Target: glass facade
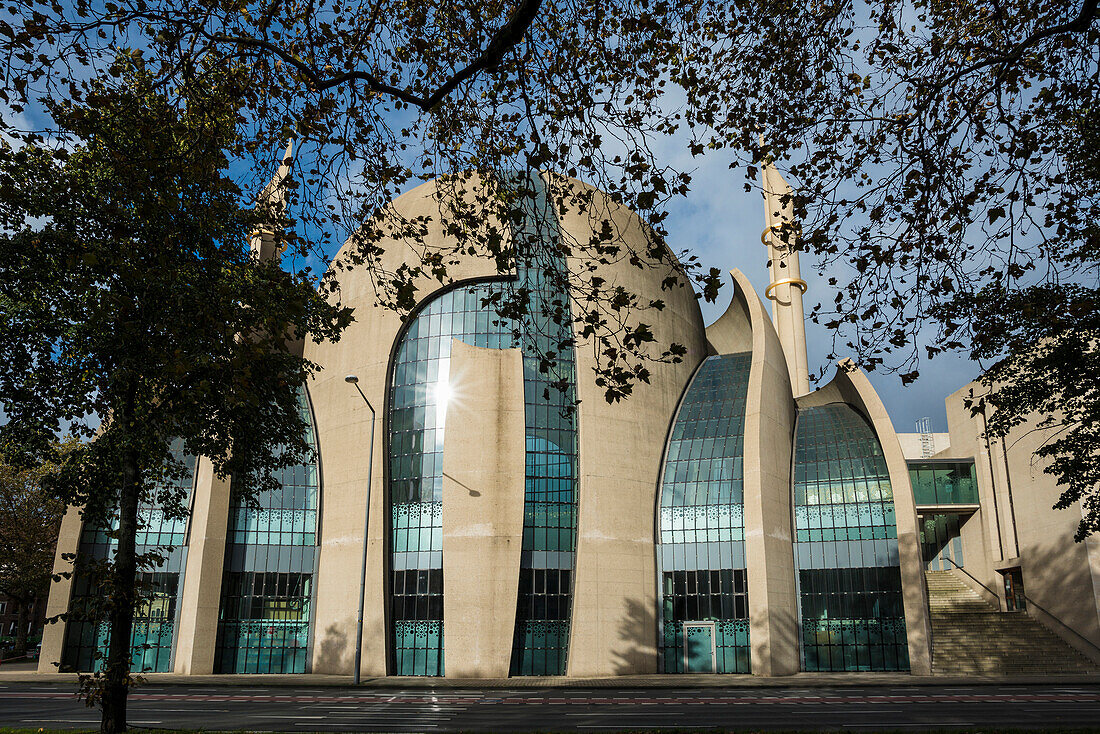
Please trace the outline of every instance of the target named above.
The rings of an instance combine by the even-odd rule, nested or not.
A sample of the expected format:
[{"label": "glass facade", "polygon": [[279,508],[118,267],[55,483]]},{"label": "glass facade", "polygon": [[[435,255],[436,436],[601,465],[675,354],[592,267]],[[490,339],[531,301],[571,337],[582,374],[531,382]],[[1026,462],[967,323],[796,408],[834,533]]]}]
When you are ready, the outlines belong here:
[{"label": "glass facade", "polygon": [[[178,620],[177,598],[182,579],[186,550],[187,521],[176,511],[171,518],[166,517],[165,509],[169,502],[179,502],[181,507],[189,508],[197,459],[184,453],[181,440],[173,442],[173,455],[186,467],[182,477],[154,491],[151,501],[143,502],[138,510],[137,554],[157,551],[165,555],[165,562],[154,571],[139,572],[138,582],[144,597],[134,616],[131,639],[132,651],[132,669],[136,672],[171,672],[175,630]],[[65,668],[81,671],[93,671],[102,667],[102,657],[107,654],[108,624],[100,607],[101,598],[95,593],[95,582],[86,574],[78,573],[74,576],[70,607],[75,616],[67,623],[62,662]],[[91,560],[108,560],[113,554],[116,542],[106,529],[84,526],[77,554]]]},{"label": "glass facade", "polygon": [[973,461],[955,462],[929,462],[909,461],[908,466],[916,506],[953,505],[979,505],[978,489]]},{"label": "glass facade", "polygon": [[743,458],[744,415],[751,357],[750,353],[707,357],[687,388],[674,421],[662,475],[659,512],[658,571],[660,580],[659,663],[662,673],[689,672],[750,673],[748,610],[744,545]]},{"label": "glass facade", "polygon": [[[235,498],[230,507],[215,660],[215,673],[306,673],[308,666],[313,582],[316,554],[318,509],[320,482],[316,463],[306,463],[282,469],[279,490],[261,493],[253,506]],[[306,427],[307,442],[316,449],[316,440],[307,392],[302,388],[299,393],[299,408]]]},{"label": "glass facade", "polygon": [[958,513],[923,513],[917,516],[923,561],[927,570],[950,570],[956,567],[964,567],[964,561],[961,537],[961,527],[971,515]]},{"label": "glass facade", "polygon": [[892,490],[883,452],[868,422],[852,408],[842,403],[799,409],[796,430],[794,471],[795,561],[798,574],[803,671],[907,671],[909,666],[901,587],[896,524]]},{"label": "glass facade", "polygon": [[[521,257],[515,280],[465,285],[439,294],[422,307],[401,338],[394,363],[389,405],[389,515],[391,538],[391,612],[395,675],[443,675],[442,532],[442,465],[450,371],[450,351],[453,338],[481,348],[521,348],[523,356],[526,445],[524,524],[517,613],[511,665],[513,675],[553,675],[565,673],[576,531],[576,491],[575,365],[572,347],[562,348],[572,339],[568,299],[553,286],[554,268],[561,266],[545,243],[556,235],[556,220],[537,181],[538,196],[527,204],[526,217],[512,230]],[[526,324],[499,317],[492,303],[517,291],[523,289],[530,294]]]}]

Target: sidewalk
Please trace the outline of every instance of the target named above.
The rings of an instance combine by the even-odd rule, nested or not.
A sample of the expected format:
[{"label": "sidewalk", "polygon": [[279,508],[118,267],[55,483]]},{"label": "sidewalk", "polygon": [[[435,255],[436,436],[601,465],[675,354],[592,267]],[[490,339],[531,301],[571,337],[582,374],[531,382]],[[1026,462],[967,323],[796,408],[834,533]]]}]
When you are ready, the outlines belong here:
[{"label": "sidewalk", "polygon": [[[684,674],[678,675],[643,675],[589,678],[544,677],[519,677],[499,679],[475,679],[408,677],[384,677],[364,678],[359,687],[378,689],[525,689],[648,688],[657,689],[710,688],[805,688],[832,687],[1019,685],[1041,684],[1100,685],[1100,675],[1030,676],[916,676],[900,673],[799,673],[791,676],[765,677],[745,675]],[[182,675],[171,673],[152,673],[145,676],[147,683],[153,685],[240,687],[257,687],[270,686],[291,688],[352,687],[351,675],[276,675],[266,674],[244,675]],[[0,665],[0,683],[31,682],[49,684],[76,683],[76,673],[39,673],[13,667],[8,669]]]}]

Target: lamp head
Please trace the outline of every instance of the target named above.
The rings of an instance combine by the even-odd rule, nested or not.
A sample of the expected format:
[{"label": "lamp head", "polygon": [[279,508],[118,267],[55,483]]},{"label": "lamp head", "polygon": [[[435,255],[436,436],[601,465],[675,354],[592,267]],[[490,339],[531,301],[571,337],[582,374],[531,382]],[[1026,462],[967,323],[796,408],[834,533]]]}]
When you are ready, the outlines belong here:
[{"label": "lamp head", "polygon": [[350,384],[357,385],[359,380],[357,376],[353,374],[349,374],[344,378],[345,382]]}]

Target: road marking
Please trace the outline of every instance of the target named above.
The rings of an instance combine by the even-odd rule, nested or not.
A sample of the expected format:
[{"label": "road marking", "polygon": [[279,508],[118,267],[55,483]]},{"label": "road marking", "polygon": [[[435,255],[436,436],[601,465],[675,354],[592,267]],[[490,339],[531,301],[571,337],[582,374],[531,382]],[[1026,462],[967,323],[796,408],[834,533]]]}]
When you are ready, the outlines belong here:
[{"label": "road marking", "polygon": [[312,719],[310,720],[324,719],[324,716],[314,716],[292,715],[276,715],[260,713],[247,713],[247,715],[256,718],[287,719]]},{"label": "road marking", "polygon": [[[857,728],[869,727],[882,728],[892,728],[899,727],[903,728],[912,727],[919,727],[923,729],[928,729],[928,723],[881,722],[883,723],[862,723],[858,724],[852,723],[847,723],[841,724],[842,727]],[[939,722],[951,726],[972,726],[972,722]]]}]

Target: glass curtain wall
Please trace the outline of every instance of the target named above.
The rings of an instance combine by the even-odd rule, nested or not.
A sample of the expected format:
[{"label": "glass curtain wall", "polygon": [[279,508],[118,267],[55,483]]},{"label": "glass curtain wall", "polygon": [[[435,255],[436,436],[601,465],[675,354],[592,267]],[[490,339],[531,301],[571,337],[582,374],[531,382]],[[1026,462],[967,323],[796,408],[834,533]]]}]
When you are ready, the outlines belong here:
[{"label": "glass curtain wall", "polygon": [[795,559],[798,576],[803,669],[807,671],[893,671],[909,669],[893,495],[886,464],[880,445],[868,422],[852,408],[842,403],[799,409],[796,431],[794,479]]},{"label": "glass curtain wall", "polygon": [[[573,346],[572,320],[568,292],[560,285],[565,276],[565,264],[558,251],[558,218],[542,181],[536,176],[531,179],[536,196],[524,199],[524,220],[512,229],[521,256],[515,286],[530,292],[530,303],[522,338],[526,436],[525,500],[521,564],[511,667],[512,675],[564,675],[566,671],[571,614],[577,526],[577,453],[575,356]],[[540,370],[540,361],[546,359],[546,371]]]},{"label": "glass curtain wall", "polygon": [[[749,631],[744,543],[743,460],[744,414],[751,357],[750,353],[707,357],[689,385],[675,418],[662,476],[657,555],[660,583],[659,660],[662,673],[693,672],[750,673]],[[685,635],[685,625],[695,633]],[[704,626],[701,622],[713,622],[713,627]]]},{"label": "glass curtain wall", "polygon": [[[282,469],[279,490],[262,493],[256,499],[258,507],[236,500],[230,508],[214,671],[224,673],[308,673],[311,613],[316,552],[320,480],[316,463],[306,463]],[[304,387],[299,391],[299,409],[306,426],[307,442],[316,449],[316,437],[307,393]]]},{"label": "glass curtain wall", "polygon": [[482,306],[494,285],[478,284],[447,291],[429,302],[407,328],[395,359],[389,406],[389,449],[391,553],[392,586],[390,603],[396,675],[443,675],[442,466],[449,383],[450,352],[453,338],[482,348],[505,348],[512,345],[511,331]]},{"label": "glass curtain wall", "polygon": [[921,462],[909,461],[908,468],[916,506],[969,505],[979,505],[978,489],[973,461],[955,462]]},{"label": "glass curtain wall", "polygon": [[[155,570],[139,573],[139,583],[145,591],[145,599],[135,613],[131,638],[132,652],[132,669],[136,672],[171,672],[175,634],[178,617],[178,590],[181,585],[186,554],[187,520],[178,518],[169,519],[165,515],[166,496],[157,490],[151,502],[142,502],[138,511],[137,554],[158,550],[166,556],[165,563]],[[90,577],[78,572],[73,579],[70,609],[77,617],[67,623],[62,663],[65,668],[86,672],[101,669],[109,640],[107,621],[97,611],[99,600]],[[106,560],[113,555],[117,543],[107,529],[86,526],[82,530],[77,554],[89,559]],[[182,441],[175,440],[172,447],[173,455],[185,465],[184,475],[167,486],[169,496],[181,496],[182,506],[189,507],[194,481],[196,458],[183,452]],[[117,520],[112,523],[112,529],[117,527]]]},{"label": "glass curtain wall", "polygon": [[[424,305],[402,336],[395,358],[389,405],[389,515],[391,534],[391,630],[396,675],[443,675],[442,518],[442,464],[449,385],[451,344],[454,339],[482,348],[522,348],[523,357],[526,442],[524,525],[516,627],[511,664],[513,675],[564,674],[567,647],[576,531],[576,478],[575,371],[573,350],[559,347],[571,334],[568,298],[558,293],[543,269],[561,264],[547,253],[546,239],[557,234],[540,180],[535,185],[540,194],[513,232],[521,257],[515,280],[470,284],[441,293]],[[519,287],[530,291],[527,324],[501,318],[489,303]],[[551,354],[555,357],[547,372],[539,371],[540,357]],[[565,315],[560,325],[548,315],[556,309]]]}]

